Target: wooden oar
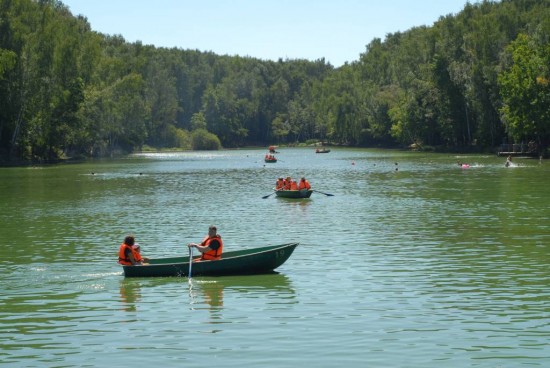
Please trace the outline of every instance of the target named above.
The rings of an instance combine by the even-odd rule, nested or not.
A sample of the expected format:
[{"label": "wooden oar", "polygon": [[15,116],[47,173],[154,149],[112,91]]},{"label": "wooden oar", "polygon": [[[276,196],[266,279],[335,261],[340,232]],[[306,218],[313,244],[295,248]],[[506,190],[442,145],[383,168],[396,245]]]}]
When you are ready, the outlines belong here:
[{"label": "wooden oar", "polygon": [[262,197],[262,199],[265,199],[269,197],[275,193],[283,189],[284,188],[279,188],[281,189],[278,189],[274,191],[268,195]]},{"label": "wooden oar", "polygon": [[312,191],[317,192],[323,194],[327,196],[334,196],[333,194],[327,193],[322,192],[317,190],[314,190]]},{"label": "wooden oar", "polygon": [[269,197],[278,191],[275,191],[273,192],[268,195],[263,196],[262,199],[265,199]]}]

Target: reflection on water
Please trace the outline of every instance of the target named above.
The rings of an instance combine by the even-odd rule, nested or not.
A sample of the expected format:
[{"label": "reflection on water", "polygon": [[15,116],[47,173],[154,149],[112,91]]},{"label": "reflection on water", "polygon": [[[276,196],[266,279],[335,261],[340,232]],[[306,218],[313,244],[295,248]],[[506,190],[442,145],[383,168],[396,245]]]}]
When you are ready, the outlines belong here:
[{"label": "reflection on water", "polygon": [[141,287],[138,282],[134,279],[128,278],[123,278],[120,282],[120,288],[119,286],[121,303],[123,306],[124,310],[128,312],[137,310],[136,305],[138,303],[141,301]]},{"label": "reflection on water", "polygon": [[309,198],[305,199],[295,199],[289,198],[277,197],[276,199],[279,203],[280,201],[278,208],[282,210],[294,208],[299,210],[303,213],[307,212],[308,207],[310,207],[313,202],[313,199]]},{"label": "reflection on water", "polygon": [[278,298],[283,298],[288,302],[292,300],[295,293],[287,276],[275,272],[270,274],[220,277],[197,277],[190,280],[183,277],[145,279],[137,278],[122,278],[119,283],[120,302],[124,311],[129,312],[137,312],[141,306],[150,304],[154,300],[148,300],[144,295],[158,297],[152,290],[159,288],[169,287],[172,291],[176,290],[183,295],[186,290],[189,297],[188,303],[193,311],[208,311],[209,317],[204,323],[232,323],[223,319],[224,301],[224,293],[230,293],[232,299],[261,298],[272,295]]},{"label": "reflection on water", "polygon": [[[189,292],[191,308],[193,310],[198,310],[203,309],[208,311],[209,316],[205,323],[209,324],[228,323],[223,321],[223,297],[224,289],[223,285],[219,284],[215,281],[199,280],[195,279],[189,281]],[[216,328],[209,331],[212,333],[216,333],[223,330]]]}]

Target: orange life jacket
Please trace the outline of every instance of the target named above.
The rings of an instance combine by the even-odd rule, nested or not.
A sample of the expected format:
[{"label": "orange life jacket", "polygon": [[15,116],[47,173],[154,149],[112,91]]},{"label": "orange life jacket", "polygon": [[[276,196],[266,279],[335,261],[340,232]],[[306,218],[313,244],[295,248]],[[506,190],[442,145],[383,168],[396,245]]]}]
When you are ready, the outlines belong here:
[{"label": "orange life jacket", "polygon": [[129,257],[127,257],[126,253],[126,249],[128,249],[133,253],[135,252],[132,246],[122,243],[120,246],[119,250],[119,254],[118,263],[124,265],[132,265],[132,263]]},{"label": "orange life jacket", "polygon": [[290,190],[298,190],[298,186],[296,182],[294,181],[292,181],[290,185]]},{"label": "orange life jacket", "polygon": [[305,189],[309,190],[311,187],[311,186],[307,180],[303,181],[300,181],[299,186],[299,190]]},{"label": "orange life jacket", "polygon": [[286,180],[285,178],[283,189],[286,190],[290,190],[291,185],[291,181],[290,180]]},{"label": "orange life jacket", "polygon": [[284,186],[284,181],[282,180],[278,180],[276,183],[276,189],[279,190],[283,188]]},{"label": "orange life jacket", "polygon": [[201,260],[217,260],[221,259],[222,252],[223,250],[223,243],[221,237],[222,236],[217,235],[213,237],[206,236],[202,242],[201,241],[201,245],[205,246],[209,246],[209,245],[213,240],[217,240],[219,242],[219,246],[217,250],[212,249],[204,253],[202,253]]},{"label": "orange life jacket", "polygon": [[133,246],[131,247],[133,256],[135,261],[138,262],[142,262],[143,260],[142,255],[141,257],[140,251],[139,251]]}]

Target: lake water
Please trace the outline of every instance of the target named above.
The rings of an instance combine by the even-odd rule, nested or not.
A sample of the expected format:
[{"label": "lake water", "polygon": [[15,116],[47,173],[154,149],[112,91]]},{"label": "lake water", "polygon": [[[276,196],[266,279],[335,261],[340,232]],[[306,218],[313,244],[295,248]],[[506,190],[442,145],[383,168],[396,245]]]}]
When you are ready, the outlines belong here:
[{"label": "lake water", "polygon": [[[370,150],[334,149],[329,154],[315,154],[313,149],[281,148],[278,163],[263,163],[264,150],[143,154],[122,159],[38,167],[0,168],[0,365],[18,367],[118,367],[159,365],[163,367],[338,367],[550,367],[550,162],[515,158],[513,167],[505,168],[505,159],[492,156],[463,156]],[[209,278],[145,278],[125,279],[116,261],[119,244],[127,233],[134,233],[146,257],[188,255],[185,243],[201,240],[211,223],[217,225],[227,251],[297,241],[301,243],[289,260],[273,275]],[[307,177],[317,192],[308,200],[291,200],[269,196],[277,176]],[[456,160],[470,163],[470,169],[459,168]]]}]

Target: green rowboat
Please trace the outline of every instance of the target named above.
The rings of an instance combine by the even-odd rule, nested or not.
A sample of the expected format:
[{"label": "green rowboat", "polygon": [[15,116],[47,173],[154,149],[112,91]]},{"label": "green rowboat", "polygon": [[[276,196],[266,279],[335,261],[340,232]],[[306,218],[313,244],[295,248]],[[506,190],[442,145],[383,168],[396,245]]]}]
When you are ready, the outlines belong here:
[{"label": "green rowboat", "polygon": [[311,190],[301,189],[303,190],[279,190],[275,192],[278,197],[287,198],[309,198],[314,190],[309,189]]},{"label": "green rowboat", "polygon": [[[193,262],[192,269],[192,276],[220,276],[235,275],[260,274],[272,272],[286,261],[299,243],[289,243],[285,244],[249,249],[224,252],[221,260]],[[172,257],[168,258],[150,259],[148,265],[131,266],[123,265],[124,277],[155,277],[188,276],[189,266],[189,257]],[[197,256],[192,259],[201,258]]]}]

